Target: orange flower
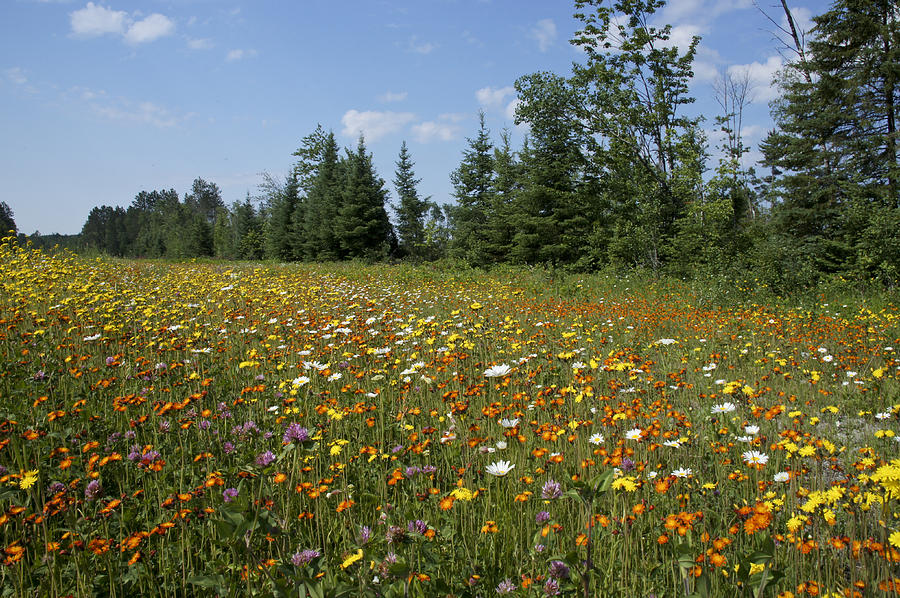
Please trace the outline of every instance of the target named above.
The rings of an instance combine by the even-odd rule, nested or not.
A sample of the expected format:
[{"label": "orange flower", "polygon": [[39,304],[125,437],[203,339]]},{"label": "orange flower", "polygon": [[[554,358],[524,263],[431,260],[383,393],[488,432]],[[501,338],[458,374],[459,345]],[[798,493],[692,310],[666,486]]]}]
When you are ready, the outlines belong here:
[{"label": "orange flower", "polygon": [[499,531],[495,521],[489,520],[484,525],[481,529],[481,533],[495,533]]},{"label": "orange flower", "polygon": [[281,472],[280,472],[275,475],[273,479],[274,483],[281,483],[285,482],[288,478],[288,477],[285,473]]},{"label": "orange flower", "polygon": [[350,508],[356,503],[351,500],[345,500],[340,503],[335,511],[339,513]]},{"label": "orange flower", "polygon": [[454,496],[449,496],[442,498],[439,502],[439,508],[444,511],[450,510],[452,507],[455,500]]}]

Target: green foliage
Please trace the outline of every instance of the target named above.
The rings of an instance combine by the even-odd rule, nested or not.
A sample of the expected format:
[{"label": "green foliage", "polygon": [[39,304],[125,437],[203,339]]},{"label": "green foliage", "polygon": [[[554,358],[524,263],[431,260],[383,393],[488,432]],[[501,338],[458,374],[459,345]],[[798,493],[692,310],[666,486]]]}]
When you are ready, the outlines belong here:
[{"label": "green foliage", "polygon": [[13,212],[6,202],[0,201],[0,234],[6,236],[11,230],[14,234],[19,232],[14,220]]},{"label": "green foliage", "polygon": [[399,243],[398,252],[400,256],[407,256],[415,259],[420,256],[425,244],[425,218],[431,203],[428,198],[421,199],[418,193],[417,186],[422,180],[416,178],[413,169],[413,165],[405,140],[401,146],[396,168],[395,177],[393,182],[397,193],[398,201],[393,208],[397,215],[398,222],[396,231]]},{"label": "green foliage", "polygon": [[379,260],[387,257],[390,246],[392,230],[385,207],[387,192],[384,188],[384,181],[377,176],[372,161],[372,156],[367,152],[363,138],[359,138],[356,154],[347,153],[346,180],[342,190],[341,204],[337,217],[335,236],[341,245],[339,257]]},{"label": "green foliage", "polygon": [[485,124],[485,117],[483,111],[479,117],[479,129],[476,137],[468,139],[468,148],[464,151],[461,163],[451,174],[456,204],[449,212],[452,228],[450,252],[453,257],[466,260],[474,265],[484,265],[488,263],[485,247],[488,242],[488,233],[487,224],[493,203],[494,187],[493,145],[490,139],[490,134]]}]

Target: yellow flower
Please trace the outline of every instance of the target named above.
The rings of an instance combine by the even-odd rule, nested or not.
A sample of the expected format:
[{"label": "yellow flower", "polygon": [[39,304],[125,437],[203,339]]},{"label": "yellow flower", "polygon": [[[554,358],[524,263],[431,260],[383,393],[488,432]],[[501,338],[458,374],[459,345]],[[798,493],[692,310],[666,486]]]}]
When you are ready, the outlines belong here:
[{"label": "yellow flower", "polygon": [[454,489],[451,493],[451,497],[452,495],[457,500],[470,501],[474,498],[475,494],[470,490],[463,487]]},{"label": "yellow flower", "polygon": [[356,553],[354,553],[344,559],[340,566],[341,569],[345,569],[349,567],[358,561],[363,557],[363,549],[358,549]]},{"label": "yellow flower", "polygon": [[617,479],[612,482],[612,489],[623,489],[628,492],[632,492],[637,489],[637,485],[635,482],[635,478],[629,476]]},{"label": "yellow flower", "polygon": [[34,485],[38,478],[38,470],[32,470],[25,473],[19,484],[20,489],[27,489]]},{"label": "yellow flower", "polygon": [[804,523],[804,519],[802,516],[794,515],[788,520],[787,525],[787,529],[792,533],[796,532]]},{"label": "yellow flower", "polygon": [[891,545],[895,547],[900,548],[900,530],[895,531],[890,535],[888,540]]}]

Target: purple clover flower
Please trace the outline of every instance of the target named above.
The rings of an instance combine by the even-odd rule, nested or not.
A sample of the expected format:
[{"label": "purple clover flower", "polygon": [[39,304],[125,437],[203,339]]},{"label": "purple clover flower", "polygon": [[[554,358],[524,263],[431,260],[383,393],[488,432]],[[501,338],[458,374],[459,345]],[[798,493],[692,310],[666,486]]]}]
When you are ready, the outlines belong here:
[{"label": "purple clover flower", "polygon": [[92,480],[87,486],[85,490],[85,498],[90,501],[95,500],[100,494],[102,490],[99,480]]},{"label": "purple clover flower", "polygon": [[317,550],[311,549],[306,549],[293,555],[291,560],[294,565],[298,567],[306,565],[316,558],[320,557],[321,553]]},{"label": "purple clover flower", "polygon": [[516,590],[516,585],[508,577],[497,585],[496,592],[501,595],[508,594]]},{"label": "purple clover flower", "polygon": [[543,485],[541,497],[546,500],[558,499],[562,496],[562,492],[560,483],[550,479]]},{"label": "purple clover flower", "polygon": [[297,423],[290,423],[288,426],[283,435],[283,443],[286,444],[293,442],[300,444],[308,440],[309,438],[309,432],[307,428],[301,426]]},{"label": "purple clover flower", "polygon": [[235,499],[238,494],[238,490],[234,488],[228,488],[223,491],[224,502],[228,503]]},{"label": "purple clover flower", "polygon": [[550,520],[550,513],[546,511],[541,511],[536,514],[535,519],[536,524],[540,525]]},{"label": "purple clover flower", "polygon": [[271,451],[267,451],[258,455],[255,462],[257,466],[265,467],[275,461],[275,455]]},{"label": "purple clover flower", "polygon": [[425,522],[421,520],[417,520],[408,522],[407,528],[410,533],[416,533],[420,535],[424,535],[427,530],[427,526]]},{"label": "purple clover flower", "polygon": [[555,560],[550,562],[549,571],[550,577],[554,579],[568,579],[570,574],[570,570],[568,566],[561,561]]},{"label": "purple clover flower", "polygon": [[368,526],[362,526],[360,533],[360,544],[367,544],[371,538],[372,532],[371,528]]}]

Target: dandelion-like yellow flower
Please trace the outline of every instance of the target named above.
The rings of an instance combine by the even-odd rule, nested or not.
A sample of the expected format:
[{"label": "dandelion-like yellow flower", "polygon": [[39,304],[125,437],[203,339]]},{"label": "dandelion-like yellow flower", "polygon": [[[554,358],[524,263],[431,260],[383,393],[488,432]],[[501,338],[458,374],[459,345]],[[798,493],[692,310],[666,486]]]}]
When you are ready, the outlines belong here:
[{"label": "dandelion-like yellow flower", "polygon": [[900,548],[900,530],[894,532],[889,536],[888,540],[891,545],[895,547]]},{"label": "dandelion-like yellow flower", "polygon": [[456,500],[470,501],[476,496],[471,490],[463,487],[454,489],[451,494]]},{"label": "dandelion-like yellow flower", "polygon": [[27,489],[34,485],[38,478],[38,470],[32,470],[25,473],[19,483],[19,487],[22,489]]},{"label": "dandelion-like yellow flower", "polygon": [[634,477],[627,476],[625,477],[619,478],[612,482],[612,488],[617,490],[622,489],[628,492],[632,492],[637,489],[637,485]]},{"label": "dandelion-like yellow flower", "polygon": [[889,465],[885,465],[879,468],[871,475],[871,479],[881,484],[882,487],[889,498],[900,498],[900,459],[893,459]]},{"label": "dandelion-like yellow flower", "polygon": [[363,550],[359,548],[356,552],[345,558],[345,560],[341,563],[340,568],[345,569],[349,567],[358,561],[363,558]]}]

